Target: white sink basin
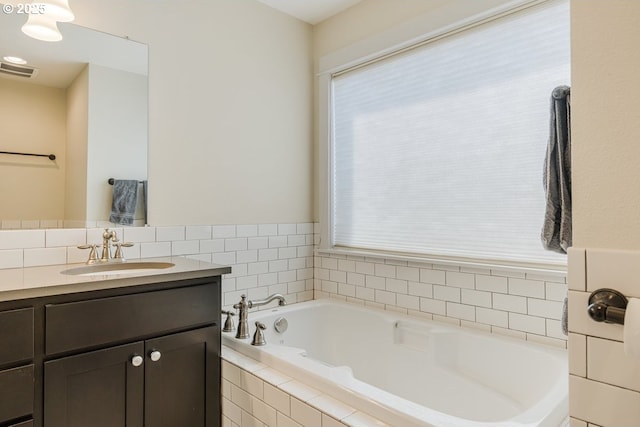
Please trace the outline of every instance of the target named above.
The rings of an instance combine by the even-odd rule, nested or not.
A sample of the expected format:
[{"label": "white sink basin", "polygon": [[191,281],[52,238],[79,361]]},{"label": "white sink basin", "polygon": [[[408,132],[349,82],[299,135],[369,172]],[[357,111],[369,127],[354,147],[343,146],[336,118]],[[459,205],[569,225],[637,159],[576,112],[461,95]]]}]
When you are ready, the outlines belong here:
[{"label": "white sink basin", "polygon": [[166,269],[174,266],[175,264],[167,262],[140,261],[142,262],[105,263],[103,264],[94,264],[68,269],[61,272],[63,274],[81,276],[104,276],[142,273]]}]

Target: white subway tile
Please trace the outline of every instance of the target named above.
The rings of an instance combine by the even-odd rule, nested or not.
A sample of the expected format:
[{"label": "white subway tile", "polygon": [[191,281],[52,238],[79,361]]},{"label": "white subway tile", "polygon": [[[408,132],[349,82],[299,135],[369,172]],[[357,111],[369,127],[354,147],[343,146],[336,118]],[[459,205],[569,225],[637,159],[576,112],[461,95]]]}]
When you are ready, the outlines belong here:
[{"label": "white subway tile", "polygon": [[473,306],[455,303],[447,302],[446,305],[446,315],[450,317],[470,321],[475,321],[475,307]]},{"label": "white subway tile", "polygon": [[345,283],[338,283],[338,294],[350,297],[356,297],[356,287],[352,285],[349,285]]},{"label": "white subway tile", "polygon": [[586,254],[586,277],[587,291],[591,292],[600,288],[605,288],[612,287],[629,297],[640,297],[640,291],[638,288],[638,279],[640,276],[640,251],[613,250],[597,249],[587,249]]},{"label": "white subway tile", "polygon": [[347,260],[341,259],[339,260],[338,261],[338,270],[346,272],[355,272],[356,270],[356,262],[352,260]]},{"label": "white subway tile", "polygon": [[212,228],[212,238],[217,239],[222,238],[220,239],[236,238],[236,225],[213,225]]},{"label": "white subway tile", "polygon": [[420,298],[416,296],[407,295],[401,294],[397,294],[397,302],[398,306],[409,309],[414,310],[419,310],[420,306]]},{"label": "white subway tile", "polygon": [[586,422],[572,417],[571,419],[570,417],[570,423],[569,427],[590,427]]},{"label": "white subway tile", "polygon": [[591,292],[581,292],[573,290],[569,292],[568,310],[569,322],[568,321],[569,331],[597,337],[621,341],[623,340],[623,325],[611,324],[601,322],[597,322],[590,318],[587,311],[588,301]]},{"label": "white subway tile", "polygon": [[292,271],[288,270],[286,271],[278,272],[278,283],[286,283],[293,282],[297,280],[298,280],[296,271]]},{"label": "white subway tile", "polygon": [[216,253],[212,255],[212,259],[213,263],[221,265],[232,265],[236,263],[235,252],[225,252],[223,253]]},{"label": "white subway tile", "polygon": [[527,300],[525,297],[510,295],[501,294],[493,293],[493,308],[495,309],[508,311],[512,312],[523,313],[527,313]]},{"label": "white subway tile", "polygon": [[376,290],[375,293],[375,302],[382,304],[395,305],[396,303],[396,294],[392,292],[389,292],[381,290]]},{"label": "white subway tile", "polygon": [[540,335],[545,335],[546,330],[546,326],[545,319],[537,317],[531,316],[515,313],[509,313],[509,328],[521,331],[528,332]]},{"label": "white subway tile", "polygon": [[297,276],[297,280],[304,280],[313,279],[313,269],[309,268],[305,268],[305,269],[296,270]]},{"label": "white subway tile", "polygon": [[569,370],[570,374],[585,377],[587,376],[587,353],[586,336],[581,334],[569,333],[568,340]]},{"label": "white subway tile", "polygon": [[258,286],[258,276],[256,275],[251,275],[249,276],[245,276],[236,278],[235,290],[240,290],[253,288]]},{"label": "white subway tile", "polygon": [[347,275],[347,283],[352,285],[359,286],[365,286],[365,276],[362,274],[350,272],[348,272]]},{"label": "white subway tile", "polygon": [[211,240],[201,240],[200,243],[201,252],[206,253],[213,253],[224,252],[225,248],[224,239],[213,239]]},{"label": "white subway tile", "polygon": [[291,247],[299,246],[303,246],[307,244],[306,236],[304,235],[289,235],[287,238],[287,245]]},{"label": "white subway tile", "polygon": [[461,289],[461,302],[466,304],[483,307],[492,307],[492,295],[490,292],[478,291],[470,289]]},{"label": "white subway tile", "polygon": [[636,426],[640,417],[640,393],[571,375],[570,380],[570,392],[569,396],[571,416],[604,426]]},{"label": "white subway tile", "polygon": [[300,224],[296,224],[296,233],[298,234],[302,234],[306,235],[310,234],[314,234],[314,224],[312,223],[298,223]]},{"label": "white subway tile", "polygon": [[294,247],[288,247],[286,248],[279,248],[278,251],[278,258],[281,259],[290,259],[297,258],[297,249]]},{"label": "white subway tile", "polygon": [[415,282],[419,282],[420,272],[419,268],[411,267],[398,266],[396,269],[396,274],[398,279]]},{"label": "white subway tile", "polygon": [[508,328],[508,312],[504,311],[489,309],[490,308],[476,307],[476,321],[480,323],[504,328]]},{"label": "white subway tile", "polygon": [[[338,420],[342,419],[354,413],[355,409],[338,400],[331,397],[325,394],[323,394],[308,401],[309,404],[326,414]],[[322,427],[325,427],[324,423]]]},{"label": "white subway tile", "polygon": [[295,224],[278,224],[278,235],[283,236],[289,235],[293,235],[297,234],[297,225]]},{"label": "white subway tile", "polygon": [[254,263],[249,263],[248,266],[247,272],[249,275],[253,275],[258,274],[267,273],[269,267],[268,262],[258,262]]},{"label": "white subway tile", "polygon": [[365,275],[365,286],[369,288],[383,290],[386,288],[386,282],[385,278],[374,276],[367,275],[366,277]]},{"label": "white subway tile", "polygon": [[259,250],[258,251],[258,260],[261,261],[268,261],[277,260],[278,258],[278,250],[276,249],[261,249]]},{"label": "white subway tile", "polygon": [[278,279],[277,272],[269,272],[271,273],[267,273],[258,275],[258,282],[259,286],[269,286],[274,285],[278,283]]},{"label": "white subway tile", "polygon": [[299,246],[301,247],[297,247],[297,256],[300,257],[312,257],[313,255],[313,246]]},{"label": "white subway tile", "polygon": [[505,277],[492,276],[482,275],[476,275],[476,289],[478,290],[494,292],[501,293],[508,293],[508,279]]},{"label": "white subway tile", "polygon": [[375,275],[380,277],[391,278],[395,278],[396,276],[396,266],[383,264],[375,264]]},{"label": "white subway tile", "polygon": [[327,415],[324,413],[322,413],[322,423],[321,427],[346,427],[345,424],[344,424],[332,417]]},{"label": "white subway tile", "polygon": [[444,301],[427,298],[420,298],[420,311],[434,314],[443,316],[446,315],[446,304]]},{"label": "white subway tile", "polygon": [[171,242],[159,242],[155,243],[140,243],[141,258],[162,257],[167,256],[171,256]]},{"label": "white subway tile", "polygon": [[307,401],[322,394],[321,392],[296,380],[293,380],[288,382],[278,385],[278,388],[299,399],[303,401]]},{"label": "white subway tile", "polygon": [[86,229],[50,229],[45,231],[46,247],[60,247],[85,245],[87,236]]},{"label": "white subway tile", "polygon": [[269,272],[278,272],[287,271],[288,269],[288,264],[287,260],[276,260],[272,261],[269,261]]},{"label": "white subway tile", "polygon": [[278,225],[276,224],[259,224],[258,227],[258,236],[276,236],[278,233]]},{"label": "white subway tile", "polygon": [[247,249],[247,239],[245,238],[228,238],[230,239],[225,239],[225,252],[240,251],[248,250]]},{"label": "white subway tile", "polygon": [[375,301],[375,289],[367,288],[358,286],[355,290],[356,290],[356,297],[363,300],[371,301]]},{"label": "white subway tile", "polygon": [[342,271],[334,270],[330,270],[330,274],[329,279],[331,281],[343,283],[346,283],[346,272]]},{"label": "white subway tile", "polygon": [[236,237],[243,238],[253,238],[258,236],[258,225],[237,225],[236,228]]},{"label": "white subway tile", "polygon": [[232,403],[229,395],[229,398],[224,398],[222,401],[222,408],[223,414],[227,417],[234,423],[237,425],[241,425],[242,409],[237,404]]},{"label": "white subway tile", "polygon": [[287,284],[287,288],[285,292],[288,293],[296,293],[305,292],[306,290],[306,285],[305,281],[301,280],[297,281],[289,281]]},{"label": "white subway tile", "polygon": [[248,245],[248,249],[264,249],[268,248],[268,238],[266,237],[252,237],[247,239]]},{"label": "white subway tile", "polygon": [[66,264],[66,248],[62,247],[56,248],[46,248],[24,249],[24,267]]},{"label": "white subway tile", "polygon": [[434,285],[433,288],[433,294],[435,299],[453,302],[461,302],[461,292],[460,288],[451,287]]},{"label": "white subway tile", "polygon": [[367,414],[360,412],[356,412],[343,420],[348,426],[353,427],[391,427],[386,424],[374,418]]},{"label": "white subway tile", "polygon": [[[566,342],[567,339],[567,337],[562,331],[562,325],[560,320],[549,319],[545,319],[546,327],[546,335],[551,338],[559,339]],[[565,347],[567,346],[565,342]]]},{"label": "white subway tile", "polygon": [[280,390],[276,387],[268,383],[264,383],[264,401],[269,405],[285,415],[290,415],[290,398],[288,394]]},{"label": "white subway tile", "polygon": [[236,262],[241,263],[253,263],[258,261],[258,251],[256,250],[243,250],[245,251],[240,251],[236,252]]},{"label": "white subway tile", "polygon": [[356,264],[356,272],[362,274],[368,275],[372,275],[372,277],[375,273],[375,264],[361,261],[357,261]]},{"label": "white subway tile", "polygon": [[261,379],[249,372],[241,370],[240,375],[240,387],[247,392],[252,395],[259,398],[259,399],[263,399],[263,391],[264,383]]},{"label": "white subway tile", "polygon": [[445,282],[447,286],[454,286],[462,288],[473,289],[475,288],[475,276],[472,274],[455,272],[448,271],[446,274]]},{"label": "white subway tile", "polygon": [[640,391],[640,370],[638,367],[638,359],[627,355],[624,350],[624,344],[620,342],[601,339],[593,337],[587,337],[587,366],[588,378],[598,381],[637,391]]},{"label": "white subway tile", "polygon": [[433,284],[444,285],[445,283],[445,271],[436,270],[428,269],[420,269],[420,282]]},{"label": "white subway tile", "polygon": [[320,411],[301,401],[296,398],[291,397],[291,418],[295,421],[305,426],[316,426],[320,427],[322,424],[322,420]]},{"label": "white subway tile", "polygon": [[276,427],[303,427],[303,426],[293,420],[289,417],[280,412],[277,412],[277,423]]},{"label": "white subway tile", "polygon": [[156,242],[156,227],[126,227],[123,231],[123,236],[122,240],[126,242],[131,242],[135,243],[140,242]]},{"label": "white subway tile", "polygon": [[23,259],[24,255],[22,249],[17,249],[13,250],[0,250],[0,269],[19,268],[23,267]]},{"label": "white subway tile", "polygon": [[525,296],[535,298],[545,298],[545,289],[544,282],[538,281],[534,281],[522,279],[514,278],[509,278],[508,281],[509,290],[509,294],[514,295]]},{"label": "white subway tile", "polygon": [[0,250],[12,249],[45,248],[45,230],[5,230],[0,233]]},{"label": "white subway tile", "polygon": [[412,282],[408,282],[408,294],[415,295],[420,297],[433,298],[433,285],[425,283]]},{"label": "white subway tile", "polygon": [[196,254],[200,252],[200,246],[198,240],[194,240],[190,241],[177,241],[171,242],[172,249],[171,250],[171,255],[174,256],[193,254]]},{"label": "white subway tile", "polygon": [[560,320],[562,316],[563,303],[558,301],[552,301],[536,299],[532,298],[528,298],[528,314],[531,315],[553,319]]},{"label": "white subway tile", "polygon": [[[294,259],[289,259],[289,269],[294,270],[300,269],[307,268],[306,258],[296,258]],[[309,267],[309,268],[313,268],[313,262]]]},{"label": "white subway tile", "polygon": [[156,241],[159,242],[185,240],[185,226],[173,226],[169,227],[156,227]]},{"label": "white subway tile", "polygon": [[567,284],[562,283],[545,282],[545,294],[547,300],[560,301],[562,302],[567,295]]},{"label": "white subway tile", "polygon": [[212,238],[212,226],[186,226],[185,236],[186,240],[208,240]]},{"label": "white subway tile", "polygon": [[241,424],[239,424],[243,427],[264,427],[264,424],[259,420],[253,416],[250,412],[244,411],[242,413],[241,420]]}]

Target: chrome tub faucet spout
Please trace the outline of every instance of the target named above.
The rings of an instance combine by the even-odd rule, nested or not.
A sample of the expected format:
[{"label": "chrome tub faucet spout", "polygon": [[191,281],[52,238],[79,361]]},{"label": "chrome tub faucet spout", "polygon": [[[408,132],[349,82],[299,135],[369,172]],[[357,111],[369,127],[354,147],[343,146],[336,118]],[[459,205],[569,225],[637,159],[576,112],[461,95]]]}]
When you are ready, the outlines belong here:
[{"label": "chrome tub faucet spout", "polygon": [[233,306],[234,309],[238,310],[239,317],[237,331],[235,337],[241,339],[245,339],[250,337],[248,322],[248,312],[249,308],[256,307],[268,304],[274,300],[278,300],[278,305],[282,306],[286,305],[286,299],[280,294],[274,294],[263,300],[253,301],[246,299],[246,295],[242,294],[241,297],[241,301]]}]

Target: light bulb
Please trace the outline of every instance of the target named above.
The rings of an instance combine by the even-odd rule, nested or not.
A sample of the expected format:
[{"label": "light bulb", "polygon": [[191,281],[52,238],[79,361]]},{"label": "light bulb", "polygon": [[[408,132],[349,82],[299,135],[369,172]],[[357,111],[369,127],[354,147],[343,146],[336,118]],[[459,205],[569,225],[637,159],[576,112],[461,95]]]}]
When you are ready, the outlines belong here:
[{"label": "light bulb", "polygon": [[44,41],[58,41],[62,40],[62,35],[58,29],[56,21],[48,16],[41,14],[30,14],[27,21],[22,28],[22,32],[33,38]]},{"label": "light bulb", "polygon": [[68,0],[44,0],[40,3],[44,5],[44,14],[58,22],[69,22],[74,21],[75,17],[73,13],[68,4]]}]

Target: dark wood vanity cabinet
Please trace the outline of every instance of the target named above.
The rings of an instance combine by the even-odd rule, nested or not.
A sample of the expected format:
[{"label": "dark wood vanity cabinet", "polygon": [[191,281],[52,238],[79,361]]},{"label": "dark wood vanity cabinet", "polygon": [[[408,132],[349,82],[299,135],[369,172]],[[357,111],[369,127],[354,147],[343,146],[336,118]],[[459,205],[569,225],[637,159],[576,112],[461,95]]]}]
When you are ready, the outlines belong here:
[{"label": "dark wood vanity cabinet", "polygon": [[[26,365],[0,371],[0,426],[41,427],[219,427],[221,423],[220,384],[220,276],[200,279],[53,297],[35,301],[31,313],[32,325],[35,311],[35,339],[32,331],[31,356],[19,356]],[[2,315],[0,311],[0,338],[3,334]]]}]

